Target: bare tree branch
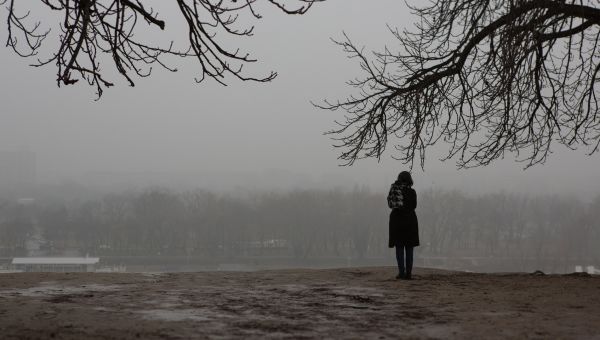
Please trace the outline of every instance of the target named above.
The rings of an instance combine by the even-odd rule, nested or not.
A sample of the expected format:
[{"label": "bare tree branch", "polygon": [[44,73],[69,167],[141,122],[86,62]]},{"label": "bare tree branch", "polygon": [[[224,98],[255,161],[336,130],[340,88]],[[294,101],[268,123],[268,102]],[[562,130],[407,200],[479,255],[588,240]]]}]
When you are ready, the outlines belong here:
[{"label": "bare tree branch", "polygon": [[[237,28],[240,13],[255,19],[261,18],[255,7],[259,0],[174,0],[188,28],[187,43],[182,49],[175,48],[172,41],[167,47],[141,41],[134,33],[150,29],[139,25],[139,18],[164,31],[166,24],[147,4],[149,0],[41,0],[36,10],[44,8],[61,13],[63,18],[56,51],[47,59],[38,59],[34,66],[43,66],[53,63],[57,68],[57,82],[59,86],[74,84],[83,79],[96,88],[99,99],[105,87],[113,86],[113,82],[105,80],[101,66],[102,55],[110,55],[117,72],[126,79],[130,86],[134,86],[134,76],[145,77],[150,76],[154,63],[170,71],[177,71],[174,67],[168,66],[166,57],[171,56],[197,59],[200,68],[199,82],[207,77],[226,85],[228,75],[243,81],[267,82],[276,76],[275,71],[263,77],[247,76],[243,70],[243,65],[257,61],[246,54],[226,49],[215,37],[219,32],[239,36],[252,36],[253,27],[242,29]],[[19,14],[21,9],[16,9],[16,0],[0,0],[0,6],[6,6],[8,14],[7,19],[8,36],[6,45],[23,57],[37,56],[44,40],[50,37],[50,30],[40,31],[41,22],[30,23],[30,13]],[[288,14],[304,14],[314,3],[325,0],[296,0],[290,1],[266,0],[267,4],[273,5]]]},{"label": "bare tree branch", "polygon": [[551,151],[551,144],[558,143],[574,149],[577,145],[590,146],[590,153],[597,151],[600,143],[600,129],[597,82],[600,65],[600,0],[467,0],[451,1],[435,0],[425,7],[410,7],[419,18],[415,31],[391,30],[400,48],[394,53],[387,48],[368,57],[349,38],[336,42],[353,58],[358,59],[367,77],[348,83],[360,92],[341,101],[323,103],[316,106],[331,110],[343,109],[347,113],[337,128],[328,132],[343,150],[340,159],[349,164],[366,157],[381,158],[391,137],[395,140],[398,159],[412,167],[417,159],[424,168],[426,149],[441,141],[450,145],[444,160],[455,159],[460,167],[487,165],[509,152],[513,153],[528,166],[544,162]]}]

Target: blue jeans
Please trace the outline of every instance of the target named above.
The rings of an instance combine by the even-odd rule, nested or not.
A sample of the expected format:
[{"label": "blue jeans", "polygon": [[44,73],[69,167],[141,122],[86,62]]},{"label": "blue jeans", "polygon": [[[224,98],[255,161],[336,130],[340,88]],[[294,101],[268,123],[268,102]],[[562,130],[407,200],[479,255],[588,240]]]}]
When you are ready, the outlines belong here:
[{"label": "blue jeans", "polygon": [[[413,251],[414,247],[407,247],[399,245],[396,245],[395,250],[396,248],[396,257],[400,274],[403,275],[412,273],[413,261]],[[405,262],[405,258],[404,254],[406,251],[406,265]]]}]

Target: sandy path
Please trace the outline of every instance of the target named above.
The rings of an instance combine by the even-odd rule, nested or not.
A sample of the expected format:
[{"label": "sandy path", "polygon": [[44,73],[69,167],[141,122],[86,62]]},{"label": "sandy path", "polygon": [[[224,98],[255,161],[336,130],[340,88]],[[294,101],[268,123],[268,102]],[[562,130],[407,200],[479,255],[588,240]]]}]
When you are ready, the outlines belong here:
[{"label": "sandy path", "polygon": [[507,338],[540,338],[600,339],[600,277],[518,274],[473,274],[417,269],[415,281],[394,280],[395,269],[378,267],[326,270],[285,270],[244,273],[236,272],[145,274],[91,274],[29,273],[0,275],[0,339],[28,339],[49,338],[72,339],[158,338],[173,339],[202,338],[352,338],[360,339],[415,338]]}]

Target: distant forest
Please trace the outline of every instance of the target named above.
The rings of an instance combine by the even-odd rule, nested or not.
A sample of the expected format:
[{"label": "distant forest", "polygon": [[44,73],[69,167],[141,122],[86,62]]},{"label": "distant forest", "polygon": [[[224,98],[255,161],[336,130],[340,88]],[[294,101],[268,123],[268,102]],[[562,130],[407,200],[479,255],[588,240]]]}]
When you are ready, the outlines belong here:
[{"label": "distant forest", "polygon": [[[26,243],[35,235],[43,240],[41,250],[48,255],[60,255],[75,249],[80,255],[101,256],[187,256],[215,258],[270,257],[276,256],[300,259],[311,258],[379,258],[391,256],[388,247],[388,213],[385,194],[358,189],[353,191],[319,190],[294,191],[286,193],[266,193],[236,197],[201,190],[181,193],[158,189],[133,193],[111,194],[98,199],[75,203],[37,202],[27,204],[6,201],[0,205],[0,257],[27,256]],[[551,196],[530,197],[506,193],[489,194],[476,196],[455,191],[430,190],[419,193],[417,211],[420,223],[421,246],[417,256],[430,257],[491,257],[534,260],[577,261],[584,263],[600,263],[600,195],[590,203],[567,197]]]}]

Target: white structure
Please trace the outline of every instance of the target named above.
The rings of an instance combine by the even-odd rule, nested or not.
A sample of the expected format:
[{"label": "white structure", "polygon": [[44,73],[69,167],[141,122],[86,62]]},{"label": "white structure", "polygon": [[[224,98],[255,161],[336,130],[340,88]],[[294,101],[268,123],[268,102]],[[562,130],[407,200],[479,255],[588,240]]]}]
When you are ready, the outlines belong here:
[{"label": "white structure", "polygon": [[[600,270],[595,268],[594,266],[587,266],[586,271],[587,273],[592,275],[595,274],[600,274]],[[583,266],[578,265],[576,266],[575,267],[575,272],[580,273],[580,272],[584,272],[583,267]]]},{"label": "white structure", "polygon": [[28,272],[94,272],[99,261],[99,258],[95,257],[25,257],[23,258],[13,258],[12,263],[13,269]]},{"label": "white structure", "polygon": [[587,270],[588,274],[600,274],[600,270],[594,268],[596,267],[592,266],[587,266]]}]

